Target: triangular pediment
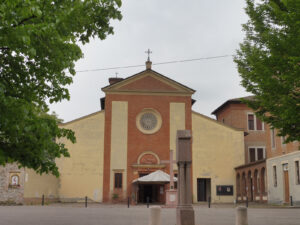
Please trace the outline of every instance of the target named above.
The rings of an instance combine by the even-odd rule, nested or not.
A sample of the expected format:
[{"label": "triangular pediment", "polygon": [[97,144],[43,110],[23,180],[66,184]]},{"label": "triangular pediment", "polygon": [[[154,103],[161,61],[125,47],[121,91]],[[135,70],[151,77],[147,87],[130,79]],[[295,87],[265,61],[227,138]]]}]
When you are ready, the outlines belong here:
[{"label": "triangular pediment", "polygon": [[195,91],[171,79],[156,72],[152,70],[146,70],[127,78],[119,82],[108,86],[101,89],[105,92],[134,92],[139,93],[137,92],[146,93],[168,93],[187,94],[192,95]]}]

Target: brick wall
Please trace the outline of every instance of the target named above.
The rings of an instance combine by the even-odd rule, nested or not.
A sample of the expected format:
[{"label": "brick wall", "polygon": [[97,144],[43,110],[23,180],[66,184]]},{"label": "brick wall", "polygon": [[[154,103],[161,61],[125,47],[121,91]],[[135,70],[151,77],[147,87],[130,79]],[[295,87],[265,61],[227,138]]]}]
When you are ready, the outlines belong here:
[{"label": "brick wall", "polygon": [[299,142],[295,141],[287,144],[283,144],[282,141],[282,137],[277,136],[277,132],[275,129],[275,146],[272,147],[272,138],[271,129],[267,129],[266,131],[267,149],[267,154],[268,158],[271,158],[283,155],[296,151],[298,151],[299,147]]},{"label": "brick wall", "polygon": [[[121,101],[128,102],[128,148],[127,165],[128,163],[127,172],[127,196],[131,195],[131,182],[138,177],[138,172],[131,166],[136,163],[138,158],[143,152],[151,150],[162,160],[167,160],[171,157],[169,156],[170,144],[170,102],[176,102],[185,103],[186,129],[191,129],[191,96],[146,95],[130,95],[108,94],[106,96],[105,126],[104,175],[104,194],[103,198],[105,202],[110,200],[109,191],[110,178],[109,173],[110,173],[109,166],[110,166],[111,120],[112,101]],[[150,108],[158,111],[162,118],[162,126],[157,133],[146,135],[140,132],[136,126],[136,117],[144,108]],[[163,170],[168,173],[169,169],[168,164]],[[148,173],[156,170],[147,170]]]},{"label": "brick wall", "polygon": [[268,127],[265,123],[264,125],[264,129],[262,130],[249,130],[248,127],[248,113],[253,113],[253,110],[249,108],[246,104],[238,103],[233,103],[227,105],[221,109],[217,112],[217,120],[235,128],[241,129],[248,133],[249,134],[244,137],[245,145],[245,163],[249,163],[248,154],[248,148],[251,147],[259,146],[267,148],[266,149],[266,155],[268,151],[267,149],[268,147],[266,141],[267,143],[267,133]]},{"label": "brick wall", "polygon": [[255,130],[248,130],[247,118],[247,114],[253,112],[253,110],[249,108],[246,104],[240,103],[232,103],[226,105],[221,109],[217,112],[217,120],[223,123],[236,128],[240,128],[249,134],[245,138],[245,149],[246,163],[248,163],[248,154],[247,149],[251,146],[266,146],[266,158],[270,158],[290,153],[298,150],[299,146],[299,142],[294,142],[286,144],[282,144],[282,137],[276,136],[276,130],[275,133],[275,147],[272,147],[271,144],[272,139],[271,136],[271,130],[268,124],[264,123],[264,130],[259,131]]}]

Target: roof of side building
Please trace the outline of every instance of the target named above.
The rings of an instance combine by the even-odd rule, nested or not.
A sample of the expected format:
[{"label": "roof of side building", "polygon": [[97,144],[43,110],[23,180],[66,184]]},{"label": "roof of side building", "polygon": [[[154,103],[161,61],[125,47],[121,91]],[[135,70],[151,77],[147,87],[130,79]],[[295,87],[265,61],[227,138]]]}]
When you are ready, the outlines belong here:
[{"label": "roof of side building", "polygon": [[230,126],[220,122],[214,119],[209,117],[197,112],[193,111],[192,112],[192,113],[199,116],[203,118],[211,121],[219,125],[223,126],[227,128],[229,128],[236,131],[240,131],[244,132],[244,130],[242,129],[237,128],[233,127]]},{"label": "roof of side building", "polygon": [[248,96],[237,98],[230,99],[225,102],[211,113],[211,114],[216,115],[218,111],[219,111],[229,104],[232,103],[242,103],[242,101],[243,99],[248,100],[253,100],[254,98],[253,94],[252,96]]},{"label": "roof of side building", "polygon": [[70,124],[74,122],[76,122],[89,117],[96,115],[100,113],[104,113],[106,111],[102,110],[101,111],[97,111],[93,113],[91,113],[87,115],[82,116],[80,117],[67,122],[60,123],[59,126],[64,126]]}]

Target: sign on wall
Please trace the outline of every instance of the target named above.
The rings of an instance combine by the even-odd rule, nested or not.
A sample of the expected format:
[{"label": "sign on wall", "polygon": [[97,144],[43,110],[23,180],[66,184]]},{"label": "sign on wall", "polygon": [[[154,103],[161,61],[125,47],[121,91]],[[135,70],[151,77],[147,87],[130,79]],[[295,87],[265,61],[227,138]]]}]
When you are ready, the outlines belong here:
[{"label": "sign on wall", "polygon": [[217,185],[216,187],[216,191],[217,195],[233,195],[233,185]]}]

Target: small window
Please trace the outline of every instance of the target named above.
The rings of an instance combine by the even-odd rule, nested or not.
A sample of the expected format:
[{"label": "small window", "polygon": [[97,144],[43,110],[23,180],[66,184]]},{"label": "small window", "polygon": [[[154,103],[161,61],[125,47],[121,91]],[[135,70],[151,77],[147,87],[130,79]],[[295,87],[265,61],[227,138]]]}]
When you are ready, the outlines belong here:
[{"label": "small window", "polygon": [[248,113],[248,130],[253,130],[253,131],[255,130],[260,131],[264,130],[264,125],[262,121],[259,118],[258,119],[256,115],[252,113]]},{"label": "small window", "polygon": [[300,184],[300,178],[299,165],[299,161],[295,161],[295,166],[296,180],[296,184]]},{"label": "small window", "polygon": [[265,159],[265,147],[249,147],[249,162],[254,162],[256,161]]},{"label": "small window", "polygon": [[249,148],[249,152],[250,160],[249,158],[250,162],[255,162],[255,148]]},{"label": "small window", "polygon": [[272,149],[275,149],[276,147],[275,130],[273,129],[271,129],[271,143]]},{"label": "small window", "polygon": [[248,114],[248,129],[250,130],[254,130],[254,115],[252,114]]},{"label": "small window", "polygon": [[256,130],[263,130],[263,128],[262,121],[258,118],[256,116]]},{"label": "small window", "polygon": [[289,166],[288,163],[284,163],[286,164],[282,164],[283,168],[283,171],[288,171],[289,170]]},{"label": "small window", "polygon": [[276,166],[273,166],[273,183],[274,187],[277,187],[277,173]]},{"label": "small window", "polygon": [[117,188],[122,188],[122,173],[115,173],[115,183],[114,187]]},{"label": "small window", "polygon": [[261,160],[264,159],[264,149],[262,148],[257,148],[257,160]]}]

